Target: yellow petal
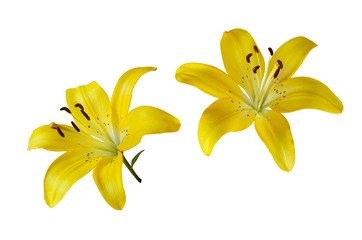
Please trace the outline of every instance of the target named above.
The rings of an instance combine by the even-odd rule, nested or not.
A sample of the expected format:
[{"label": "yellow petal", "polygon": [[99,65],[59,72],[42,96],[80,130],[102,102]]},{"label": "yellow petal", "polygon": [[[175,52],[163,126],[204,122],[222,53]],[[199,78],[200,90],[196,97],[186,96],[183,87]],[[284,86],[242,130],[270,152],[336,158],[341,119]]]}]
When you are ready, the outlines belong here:
[{"label": "yellow petal", "polygon": [[44,198],[46,202],[50,207],[54,207],[63,197],[73,184],[92,170],[102,155],[98,152],[94,150],[90,149],[78,149],[69,151],[63,154],[52,163],[49,168],[45,176],[44,183]]},{"label": "yellow petal", "polygon": [[112,113],[112,119],[115,125],[119,126],[120,121],[125,118],[128,112],[130,106],[132,95],[133,90],[135,85],[141,76],[146,73],[152,71],[154,71],[158,68],[152,67],[138,67],[140,68],[135,68],[128,71],[121,76],[118,81],[114,90],[111,101]]},{"label": "yellow petal", "polygon": [[283,170],[288,172],[292,170],[295,160],[295,153],[294,144],[289,124],[283,115],[275,111],[271,110],[266,110],[263,112],[258,114],[255,119],[255,128],[259,136],[262,140],[272,155],[275,161],[279,167]]},{"label": "yellow petal", "polygon": [[[111,144],[113,139],[112,138],[113,135],[112,132],[110,110],[110,101],[105,91],[99,86],[97,82],[92,82],[92,83],[74,88],[68,89],[66,92],[66,98],[68,106],[72,113],[72,115],[81,131],[85,132],[89,134],[97,137],[102,140]],[[76,108],[77,104],[81,104],[81,106],[77,107]],[[84,109],[82,112],[82,108]]]},{"label": "yellow petal", "polygon": [[[250,97],[251,95],[252,99],[259,88],[264,74],[265,68],[265,64],[264,59],[252,36],[246,31],[242,29],[235,29],[228,32],[224,32],[223,36],[220,43],[221,51],[222,56],[225,68],[228,74],[243,87]],[[257,66],[261,67],[256,71],[256,75],[253,71],[253,68]],[[249,59],[250,63],[247,60],[247,55],[252,54]]]},{"label": "yellow petal", "polygon": [[274,66],[279,66],[278,60],[282,61],[283,68],[280,69],[276,82],[279,82],[291,77],[295,73],[306,57],[309,52],[315,47],[318,46],[314,42],[304,37],[297,37],[288,41],[281,46],[275,53],[270,60],[267,72],[267,76],[275,73],[272,73]]},{"label": "yellow petal", "polygon": [[243,99],[245,102],[247,98],[236,82],[232,79],[225,73],[219,69],[209,65],[198,63],[186,63],[178,68],[176,72],[176,79],[180,82],[194,86],[198,88],[202,91],[212,96],[219,98],[233,97]]},{"label": "yellow petal", "polygon": [[198,136],[200,145],[204,153],[209,156],[211,153],[216,142],[224,135],[229,132],[235,132],[243,130],[249,127],[253,123],[255,116],[255,111],[251,109],[248,105],[241,101],[236,99],[230,98],[225,98],[223,99],[218,99],[213,103],[204,111],[200,120],[198,131]]},{"label": "yellow petal", "polygon": [[142,106],[131,110],[120,126],[121,131],[120,135],[122,140],[121,144],[116,148],[120,151],[125,151],[137,145],[141,140],[144,135],[171,132],[175,132],[179,130],[180,126],[180,121],[175,117],[160,109],[148,106]]},{"label": "yellow petal", "polygon": [[315,109],[324,111],[332,113],[341,113],[343,109],[342,103],[334,93],[325,85],[321,82],[317,80],[311,78],[305,77],[297,77],[282,81],[272,89],[267,99],[266,106],[270,106],[271,108],[280,112],[290,112],[299,110],[304,109]]},{"label": "yellow petal", "polygon": [[[74,149],[85,148],[90,148],[101,145],[101,142],[94,138],[90,137],[82,132],[78,132],[72,127],[65,125],[52,123],[52,124],[42,126],[34,130],[29,140],[28,150],[34,149],[41,148],[51,151],[66,151]],[[61,135],[63,133],[64,137]],[[59,130],[56,128],[59,127]]]},{"label": "yellow petal", "polygon": [[126,200],[125,192],[123,187],[122,172],[123,158],[121,153],[119,153],[118,156],[112,157],[105,157],[98,163],[93,172],[93,177],[96,184],[100,192],[107,203],[113,208],[117,210],[121,210],[124,207]]}]

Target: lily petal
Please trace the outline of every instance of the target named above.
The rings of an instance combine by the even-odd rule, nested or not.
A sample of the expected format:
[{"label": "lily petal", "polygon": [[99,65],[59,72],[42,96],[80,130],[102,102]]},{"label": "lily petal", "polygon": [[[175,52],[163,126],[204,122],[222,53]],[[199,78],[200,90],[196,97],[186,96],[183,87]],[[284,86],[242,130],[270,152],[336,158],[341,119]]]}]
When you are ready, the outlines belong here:
[{"label": "lily petal", "polygon": [[266,106],[270,106],[271,108],[280,112],[291,112],[303,109],[315,109],[325,111],[331,113],[341,113],[343,109],[342,103],[334,93],[325,85],[321,82],[312,78],[306,77],[296,77],[281,82],[273,88],[269,94],[266,104]]},{"label": "lily petal", "polygon": [[[253,99],[255,94],[260,87],[261,81],[262,81],[265,69],[265,64],[264,59],[252,36],[246,30],[240,29],[235,29],[224,33],[220,43],[221,50],[224,66],[227,72],[239,85],[243,87],[250,97],[251,96]],[[260,66],[256,73],[253,72],[253,68],[259,66]],[[247,58],[248,54],[253,54]]]},{"label": "lily petal", "polygon": [[120,151],[125,151],[137,145],[141,140],[144,135],[171,132],[175,132],[179,130],[180,126],[180,121],[175,117],[160,109],[154,107],[146,106],[141,106],[130,111],[127,116],[122,122],[120,127],[121,131],[120,135],[122,140],[121,144],[116,148]]},{"label": "lily petal", "polygon": [[198,136],[200,145],[204,153],[208,156],[210,155],[216,142],[224,135],[229,132],[235,132],[243,130],[249,127],[253,122],[255,118],[255,111],[253,110],[245,103],[233,98],[225,98],[217,100],[208,107],[203,113],[200,120],[198,131]]},{"label": "lily petal", "polygon": [[271,110],[265,110],[265,111],[257,115],[255,119],[255,128],[259,136],[262,140],[272,155],[277,165],[283,170],[288,172],[292,170],[295,160],[295,152],[293,139],[288,121],[287,121],[283,115],[275,111]]},{"label": "lily petal", "polygon": [[126,200],[125,192],[123,187],[122,172],[123,158],[121,153],[119,153],[118,156],[113,157],[105,157],[98,163],[93,172],[93,177],[96,184],[100,192],[107,203],[113,208],[117,210],[121,210],[124,207]]},{"label": "lily petal", "polygon": [[[78,132],[72,127],[65,125],[52,123],[52,124],[42,126],[34,130],[29,140],[28,150],[36,149],[41,148],[51,151],[66,151],[74,149],[85,148],[91,148],[96,146],[100,146],[102,143],[94,138],[87,135],[82,132]],[[64,137],[59,134],[63,133]],[[56,127],[60,127],[58,131]],[[61,130],[61,133],[57,132]]]},{"label": "lily petal", "polygon": [[272,73],[274,66],[279,66],[278,59],[282,62],[283,67],[280,70],[277,79],[276,83],[284,80],[291,77],[295,73],[306,57],[311,50],[317,46],[314,42],[304,37],[296,37],[284,43],[275,53],[270,60],[267,72],[267,76],[275,73]]},{"label": "lily petal", "polygon": [[135,85],[141,76],[146,73],[152,71],[154,71],[158,68],[152,67],[140,67],[138,68],[134,68],[124,73],[119,79],[114,90],[111,100],[112,115],[112,119],[115,126],[119,126],[122,119],[124,119],[128,113],[131,102],[132,94]]},{"label": "lily petal", "polygon": [[212,96],[219,98],[224,98],[231,97],[243,99],[245,102],[248,99],[244,93],[240,88],[237,83],[224,72],[217,68],[206,64],[198,63],[186,63],[177,69],[175,78],[180,82],[194,86],[198,88],[204,92]]},{"label": "lily petal", "polygon": [[66,92],[66,98],[68,106],[71,111],[73,117],[81,131],[87,132],[90,136],[91,135],[98,137],[98,138],[111,144],[113,139],[112,138],[112,132],[110,111],[111,111],[109,98],[106,92],[99,86],[97,82],[92,82],[92,83],[74,88],[68,89]]},{"label": "lily petal", "polygon": [[50,166],[45,176],[44,183],[44,198],[47,204],[51,207],[53,207],[59,203],[59,202],[74,183],[91,171],[102,155],[101,155],[94,150],[88,149],[78,149],[69,151],[63,154],[54,161]]}]

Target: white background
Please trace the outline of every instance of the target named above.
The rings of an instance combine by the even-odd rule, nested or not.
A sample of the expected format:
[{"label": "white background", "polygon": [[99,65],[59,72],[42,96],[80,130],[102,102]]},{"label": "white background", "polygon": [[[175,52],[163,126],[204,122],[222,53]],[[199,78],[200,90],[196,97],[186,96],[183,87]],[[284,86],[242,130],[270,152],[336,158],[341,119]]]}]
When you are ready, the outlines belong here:
[{"label": "white background", "polygon": [[[1,159],[0,172],[0,239],[298,239],[362,239],[362,209],[361,104],[361,16],[358,1],[197,1],[15,1],[0,2]],[[210,64],[223,69],[219,43],[223,32],[234,28],[243,28],[249,30],[267,59],[267,47],[276,49],[287,40],[300,35],[315,41],[319,46],[311,52],[295,75],[313,77],[325,83],[342,101],[345,107],[342,114],[336,115],[314,110],[307,110],[285,114],[291,125],[296,151],[296,165],[289,174],[280,170],[252,126],[245,131],[227,134],[217,144],[210,158],[203,155],[197,140],[197,125],[202,112],[214,99],[193,87],[179,83],[174,78],[175,71],[181,64],[192,61]],[[42,150],[26,151],[28,140],[34,128],[51,122],[70,123],[70,116],[58,109],[65,105],[65,90],[96,80],[110,96],[119,77],[127,70],[142,66],[156,66],[159,70],[146,74],[136,85],[131,108],[143,105],[157,106],[178,117],[183,125],[178,133],[146,136],[138,146],[126,153],[129,158],[142,149],[146,149],[135,166],[137,173],[144,179],[140,185],[125,168],[124,183],[128,202],[122,211],[113,210],[103,199],[89,174],[76,183],[57,206],[51,209],[43,201],[43,178],[48,167],[59,154]]]}]

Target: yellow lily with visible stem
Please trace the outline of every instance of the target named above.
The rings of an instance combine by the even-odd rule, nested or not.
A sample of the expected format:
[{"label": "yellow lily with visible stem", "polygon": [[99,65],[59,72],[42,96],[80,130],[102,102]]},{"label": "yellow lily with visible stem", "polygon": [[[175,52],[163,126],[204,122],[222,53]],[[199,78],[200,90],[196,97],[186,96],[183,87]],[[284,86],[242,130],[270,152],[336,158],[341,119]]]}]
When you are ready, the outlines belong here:
[{"label": "yellow lily with visible stem", "polygon": [[47,204],[51,207],[56,206],[73,184],[93,169],[93,179],[106,202],[115,209],[120,210],[124,207],[126,199],[122,178],[122,168],[123,162],[136,179],[140,182],[142,181],[135,172],[132,166],[137,158],[135,157],[131,164],[125,159],[123,152],[136,146],[144,135],[178,131],[180,127],[180,121],[173,116],[157,108],[146,106],[141,106],[129,111],[133,88],[140,77],[147,72],[157,70],[153,67],[133,68],[121,76],[114,90],[111,101],[106,93],[96,82],[66,90],[67,107],[60,108],[71,114],[74,119],[71,126],[53,123],[36,128],[30,137],[28,150],[41,148],[52,151],[67,151],[51,164],[45,176],[44,183],[44,197]]},{"label": "yellow lily with visible stem", "polygon": [[304,37],[297,37],[285,42],[273,55],[273,50],[268,48],[271,56],[266,72],[264,58],[251,35],[243,29],[235,29],[224,33],[220,44],[223,61],[227,74],[214,66],[198,63],[186,63],[178,68],[175,76],[178,81],[194,86],[214,97],[219,98],[204,111],[201,117],[198,130],[199,143],[204,153],[209,156],[218,140],[226,133],[240,131],[246,129],[254,122],[257,133],[269,150],[278,166],[285,171],[291,171],[295,162],[295,152],[293,139],[288,121],[281,113],[291,112],[303,109],[316,109],[332,113],[341,113],[343,109],[342,103],[329,88],[319,81],[308,77],[292,77],[310,51],[318,45]]}]

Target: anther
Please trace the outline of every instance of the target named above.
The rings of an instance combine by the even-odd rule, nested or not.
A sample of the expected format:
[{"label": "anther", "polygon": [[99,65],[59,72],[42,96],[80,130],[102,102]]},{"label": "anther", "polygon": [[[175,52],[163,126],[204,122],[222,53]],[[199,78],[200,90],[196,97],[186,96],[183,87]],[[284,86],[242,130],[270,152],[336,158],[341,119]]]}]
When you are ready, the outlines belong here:
[{"label": "anther", "polygon": [[65,107],[60,108],[60,111],[64,111],[63,110],[69,113],[70,114],[71,114],[71,110],[70,112],[69,108]]},{"label": "anther", "polygon": [[253,73],[256,73],[257,71],[260,67],[259,64],[257,67],[256,65],[253,69]]},{"label": "anther", "polygon": [[280,68],[283,68],[283,64],[281,60],[278,59],[277,61],[279,65]]},{"label": "anther", "polygon": [[57,129],[57,130],[60,136],[64,138],[66,136],[64,134],[58,126]]},{"label": "anther", "polygon": [[273,56],[273,49],[269,47],[268,49],[271,56]]},{"label": "anther", "polygon": [[281,68],[279,67],[274,74],[274,78],[278,78],[277,77],[279,73]]},{"label": "anther", "polygon": [[83,111],[85,110],[81,109],[81,112],[87,120],[90,120],[90,118],[86,112]]},{"label": "anther", "polygon": [[254,49],[256,53],[259,53],[259,51],[256,45],[254,45]]},{"label": "anther", "polygon": [[77,132],[80,132],[80,130],[77,126],[72,120],[71,123],[74,128]]},{"label": "anther", "polygon": [[247,55],[246,58],[247,62],[250,63],[250,58],[252,55],[252,53],[251,53]]},{"label": "anther", "polygon": [[84,107],[79,103],[78,103],[73,106],[78,107],[82,110],[84,110]]}]

